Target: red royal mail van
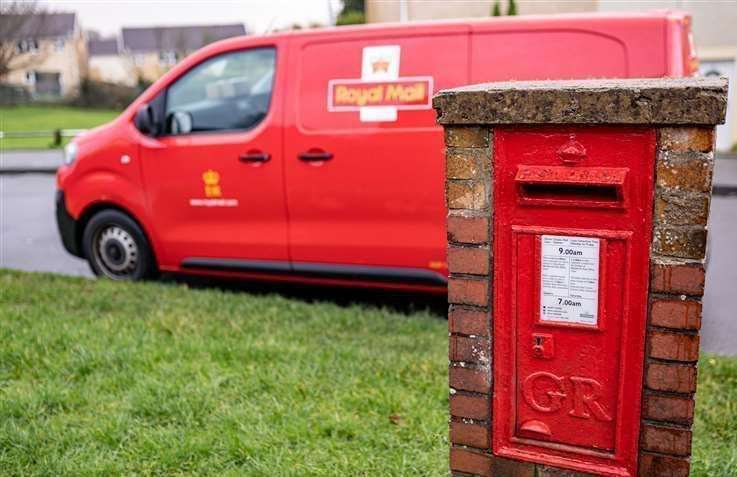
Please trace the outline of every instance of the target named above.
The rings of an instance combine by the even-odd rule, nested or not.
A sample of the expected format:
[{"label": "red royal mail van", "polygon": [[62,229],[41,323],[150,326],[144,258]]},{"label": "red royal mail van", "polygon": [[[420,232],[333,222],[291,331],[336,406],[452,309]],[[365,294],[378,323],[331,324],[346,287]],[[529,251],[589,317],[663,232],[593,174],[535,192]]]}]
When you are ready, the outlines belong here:
[{"label": "red royal mail van", "polygon": [[505,80],[684,76],[693,74],[695,68],[688,16],[677,13],[638,14],[525,17],[395,25],[370,25],[228,39],[205,47],[178,64],[137,99],[116,120],[76,138],[66,149],[65,164],[58,170],[57,219],[63,243],[70,253],[88,259],[94,273],[116,279],[142,279],[163,271],[444,291],[447,276],[442,129],[436,125],[430,97],[438,90],[471,83]]}]

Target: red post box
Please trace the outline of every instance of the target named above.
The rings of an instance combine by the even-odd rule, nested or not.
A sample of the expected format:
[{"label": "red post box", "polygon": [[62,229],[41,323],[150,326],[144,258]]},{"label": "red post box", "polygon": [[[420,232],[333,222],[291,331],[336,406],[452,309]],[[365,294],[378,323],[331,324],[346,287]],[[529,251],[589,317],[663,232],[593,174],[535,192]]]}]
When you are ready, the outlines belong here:
[{"label": "red post box", "polygon": [[616,473],[620,469],[635,468],[639,427],[626,424],[638,421],[642,378],[650,234],[652,224],[655,133],[652,129],[526,128],[498,130],[495,135],[494,306],[495,312],[494,331],[494,450],[500,456],[523,458],[532,454],[543,462],[584,470]]},{"label": "red post box", "polygon": [[689,204],[708,204],[713,163],[713,127],[724,119],[727,86],[722,79],[694,79],[495,83],[441,92],[433,101],[446,132],[447,170],[450,359],[451,471],[477,475],[553,475],[566,468],[566,475],[649,476],[688,476],[696,362],[698,358],[698,327],[678,314],[693,314],[702,293],[706,214]]}]

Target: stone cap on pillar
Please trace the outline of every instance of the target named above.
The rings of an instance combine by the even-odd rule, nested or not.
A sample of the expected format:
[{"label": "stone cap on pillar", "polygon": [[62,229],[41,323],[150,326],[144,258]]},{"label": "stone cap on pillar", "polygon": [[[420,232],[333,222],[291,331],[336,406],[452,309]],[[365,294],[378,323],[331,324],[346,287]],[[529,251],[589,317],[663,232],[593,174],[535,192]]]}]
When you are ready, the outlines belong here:
[{"label": "stone cap on pillar", "polygon": [[632,125],[715,125],[724,123],[727,104],[727,79],[711,77],[689,77],[683,78],[518,81],[478,84],[440,91],[433,97],[433,106],[437,111],[439,124],[471,125],[540,124],[609,124]]}]

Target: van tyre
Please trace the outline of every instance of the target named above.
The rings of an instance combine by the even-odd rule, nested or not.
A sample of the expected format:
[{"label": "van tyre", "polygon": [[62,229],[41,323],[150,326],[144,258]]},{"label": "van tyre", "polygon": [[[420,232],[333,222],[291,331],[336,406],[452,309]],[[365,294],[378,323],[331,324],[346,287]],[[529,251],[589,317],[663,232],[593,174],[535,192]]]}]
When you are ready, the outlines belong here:
[{"label": "van tyre", "polygon": [[95,275],[109,278],[115,280],[141,280],[154,277],[156,273],[156,263],[150,246],[142,230],[135,221],[125,214],[116,210],[105,210],[95,214],[86,225],[83,236],[83,249],[91,269]]}]

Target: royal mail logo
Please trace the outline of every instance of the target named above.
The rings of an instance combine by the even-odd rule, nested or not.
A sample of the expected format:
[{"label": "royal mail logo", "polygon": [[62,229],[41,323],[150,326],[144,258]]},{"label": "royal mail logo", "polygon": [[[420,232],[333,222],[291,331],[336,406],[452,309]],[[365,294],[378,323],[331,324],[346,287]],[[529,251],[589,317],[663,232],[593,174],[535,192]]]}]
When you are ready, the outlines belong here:
[{"label": "royal mail logo", "polygon": [[349,111],[359,111],[361,107],[372,106],[390,106],[400,110],[408,110],[429,109],[431,105],[431,93],[433,85],[432,77],[406,77],[397,80],[387,81],[339,80],[329,80],[329,87],[328,110],[332,112]]},{"label": "royal mail logo", "polygon": [[203,181],[205,198],[191,198],[189,201],[190,206],[195,207],[234,207],[238,206],[238,199],[222,198],[223,193],[220,183],[220,174],[216,171],[212,169],[208,169],[201,176]]},{"label": "royal mail logo", "polygon": [[211,169],[209,169],[202,174],[202,178],[204,183],[204,192],[206,197],[211,198],[218,198],[222,196],[222,191],[219,183],[220,179],[219,173]]},{"label": "royal mail logo", "polygon": [[398,110],[422,110],[431,109],[431,98],[433,90],[433,78],[429,76],[400,76],[401,47],[397,45],[377,45],[363,47],[361,61],[361,78],[328,80],[327,97],[327,108],[329,112],[359,112],[359,121],[364,122],[390,122],[398,120]]}]

